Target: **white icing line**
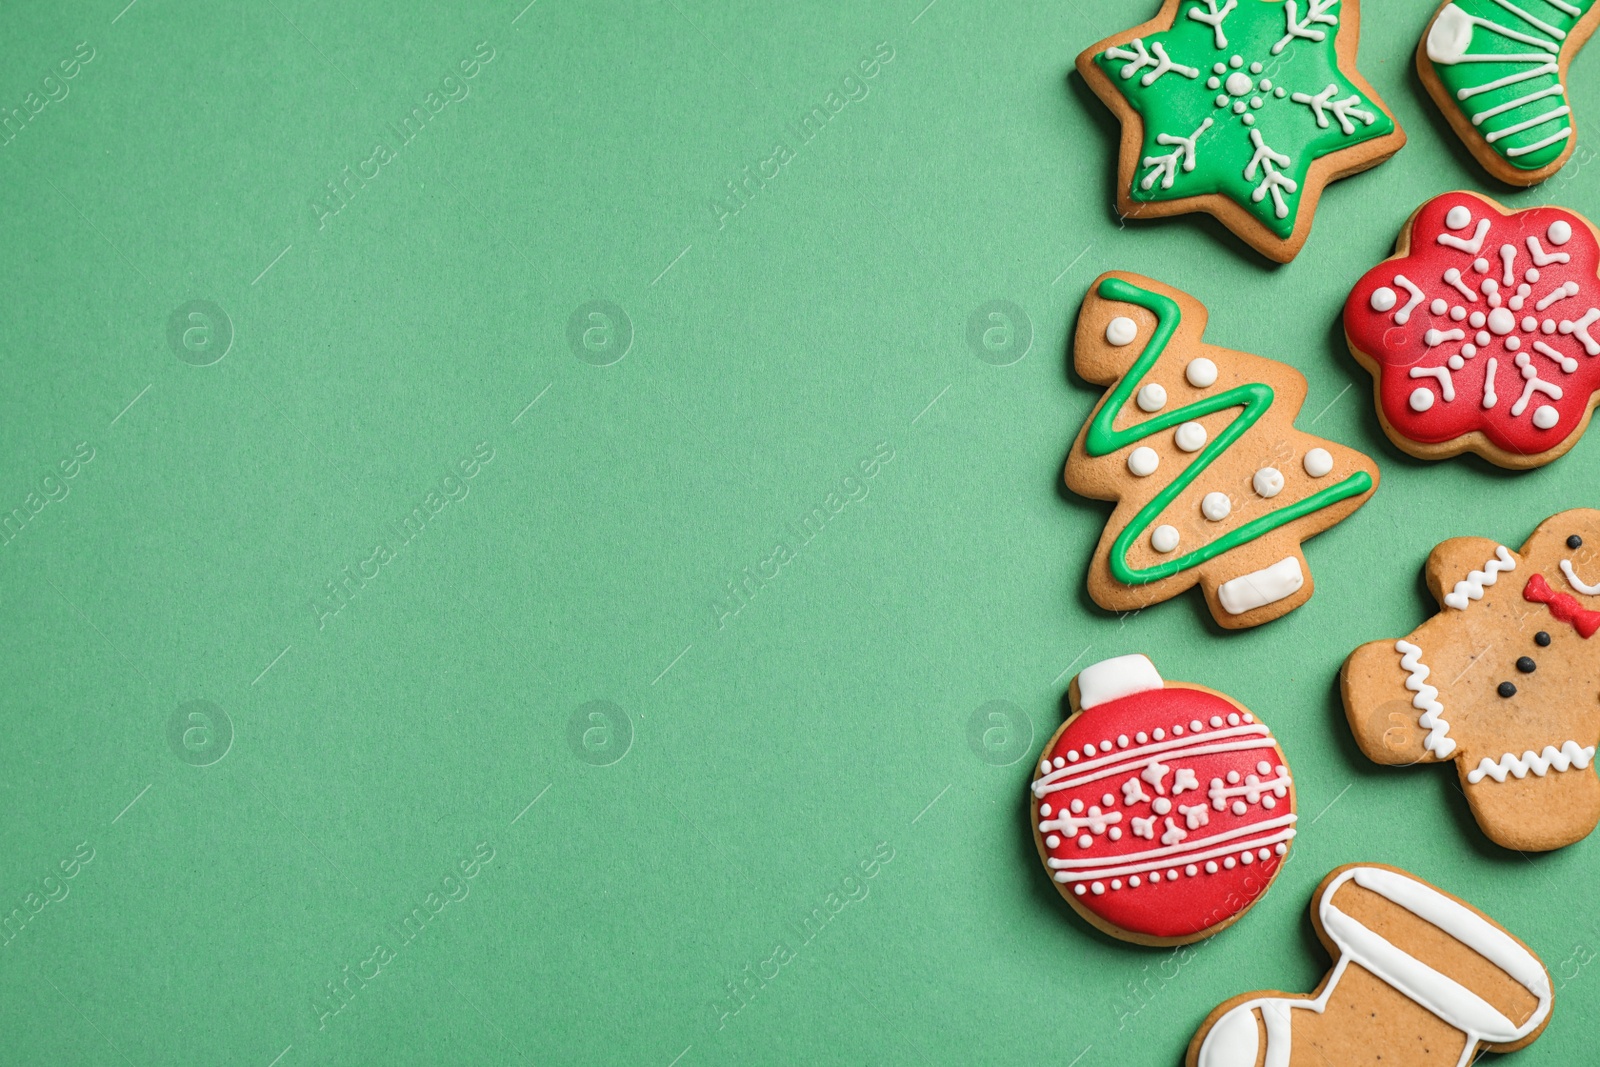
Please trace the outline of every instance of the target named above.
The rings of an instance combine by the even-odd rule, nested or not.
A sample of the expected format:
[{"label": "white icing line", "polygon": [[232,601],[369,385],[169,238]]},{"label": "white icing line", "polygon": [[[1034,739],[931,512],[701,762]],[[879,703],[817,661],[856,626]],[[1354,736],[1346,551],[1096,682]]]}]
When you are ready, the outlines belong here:
[{"label": "white icing line", "polygon": [[[1564,90],[1564,86],[1558,83],[1545,89],[1524,95],[1478,113],[1471,115],[1471,121],[1475,126],[1480,125],[1486,119],[1539,99],[1554,95],[1560,95]],[[1511,284],[1513,279],[1508,274],[1506,283]]]},{"label": "white icing line", "polygon": [[1585,595],[1600,595],[1600,585],[1591,585],[1584,582],[1577,577],[1570,559],[1562,559],[1560,563],[1560,567],[1570,586],[1577,591]]},{"label": "white icing line", "polygon": [[1562,320],[1558,326],[1561,333],[1575,336],[1583,345],[1588,355],[1600,354],[1600,344],[1588,332],[1588,327],[1600,319],[1600,309],[1590,308],[1578,321]]},{"label": "white icing line", "polygon": [[[1271,835],[1244,841],[1235,840],[1217,848],[1210,847],[1217,838],[1205,838],[1192,847],[1205,849],[1199,853],[1179,854],[1156,860],[1122,864],[1117,866],[1087,870],[1062,871],[1055,876],[1057,883],[1071,883],[1096,880],[1200,862],[1228,855],[1233,855],[1290,840],[1298,833],[1293,829],[1285,829]],[[1247,828],[1253,832],[1260,826]]]},{"label": "white icing line", "polygon": [[1423,713],[1418,719],[1419,727],[1428,731],[1424,744],[1438,759],[1448,758],[1456,750],[1456,742],[1446,736],[1450,727],[1444,716],[1444,709],[1438,699],[1438,689],[1425,683],[1432,670],[1420,660],[1421,648],[1402,639],[1395,644],[1396,651],[1402,654],[1401,666],[1408,674],[1404,687],[1414,693],[1412,706]]},{"label": "white icing line", "polygon": [[1558,141],[1564,140],[1571,136],[1572,132],[1571,127],[1566,127],[1549,136],[1531,144],[1507,149],[1505,155],[1513,158],[1534,152]]},{"label": "white icing line", "polygon": [[[1502,545],[1496,548],[1496,557],[1487,561],[1483,571],[1474,570],[1470,572],[1466,579],[1457,582],[1451,593],[1445,595],[1444,601],[1447,606],[1460,610],[1466,610],[1470,601],[1481,600],[1484,594],[1484,588],[1496,584],[1499,573],[1513,571],[1517,565],[1507,548]],[[1513,414],[1520,414],[1520,410],[1513,408]]]},{"label": "white icing line", "polygon": [[1565,252],[1545,253],[1537,235],[1529,235],[1526,239],[1526,244],[1528,248],[1536,266],[1543,267],[1553,263],[1560,263],[1565,264],[1570,262],[1570,254]]},{"label": "white icing line", "polygon": [[1403,325],[1408,321],[1411,311],[1424,300],[1425,296],[1421,289],[1402,275],[1397,274],[1394,278],[1394,284],[1406,289],[1410,295],[1410,299],[1395,314],[1393,320],[1397,325]]},{"label": "white icing line", "polygon": [[1560,29],[1535,17],[1524,9],[1508,0],[1494,0],[1499,6],[1558,41],[1565,40],[1566,34]]},{"label": "white icing line", "polygon": [[1574,373],[1578,367],[1577,361],[1561,353],[1542,341],[1535,341],[1532,345],[1533,349],[1553,360],[1559,364],[1565,373]]},{"label": "white icing line", "polygon": [[1475,95],[1558,71],[1558,65],[1554,63],[1548,63],[1533,70],[1503,77],[1480,85],[1458,90],[1457,99],[1464,100]]},{"label": "white icing line", "polygon": [[1231,614],[1236,615],[1283,600],[1299,591],[1304,586],[1304,576],[1297,558],[1291,556],[1259,570],[1231,579],[1218,588],[1218,601]]},{"label": "white icing line", "polygon": [[[1290,813],[1250,825],[1239,827],[1186,844],[1182,843],[1115,856],[1066,860],[1050,858],[1047,865],[1053,870],[1081,871],[1101,866],[1109,862],[1124,863],[1141,863],[1160,859],[1204,848],[1209,848],[1250,835],[1291,826],[1297,821],[1297,815]],[[1228,846],[1224,851],[1243,850],[1243,843],[1236,843]],[[1165,859],[1160,865],[1167,865]]]},{"label": "white icing line", "polygon": [[1448,233],[1442,233],[1437,236],[1437,243],[1455,248],[1475,256],[1479,253],[1484,239],[1489,231],[1490,223],[1488,219],[1480,219],[1473,239],[1468,241]]},{"label": "white icing line", "polygon": [[[1274,747],[1277,742],[1270,735],[1252,739],[1209,744],[1167,753],[1147,754],[1136,760],[1101,769],[1078,777],[1051,780],[1042,779],[1033,786],[1035,796],[1041,798],[1052,793],[1131,772],[1141,767],[1147,767],[1159,758],[1171,759],[1190,758],[1200,755]],[[1079,769],[1079,765],[1070,765],[1051,774],[1062,774]]]},{"label": "white icing line", "polygon": [[1571,113],[1570,106],[1562,105],[1540,115],[1506,127],[1488,133],[1485,137],[1486,142],[1493,143],[1505,137],[1565,116]]},{"label": "white icing line", "polygon": [[1422,368],[1414,367],[1409,371],[1409,377],[1413,379],[1428,377],[1433,377],[1439,382],[1441,390],[1441,397],[1446,402],[1454,401],[1455,395],[1452,375],[1447,367]]},{"label": "white icing line", "polygon": [[1499,400],[1494,388],[1495,376],[1498,364],[1496,358],[1490,357],[1487,364],[1482,405],[1484,409],[1493,409]]},{"label": "white icing line", "polygon": [[1542,778],[1551,770],[1563,772],[1573,768],[1582,769],[1587,768],[1595,752],[1595,746],[1579,746],[1574,740],[1568,740],[1558,749],[1547,745],[1539,754],[1526,750],[1520,758],[1512,753],[1506,753],[1497,761],[1484,757],[1476,768],[1467,774],[1468,784],[1478,784],[1487,776],[1502,784],[1509,774],[1521,780],[1530,772]]}]

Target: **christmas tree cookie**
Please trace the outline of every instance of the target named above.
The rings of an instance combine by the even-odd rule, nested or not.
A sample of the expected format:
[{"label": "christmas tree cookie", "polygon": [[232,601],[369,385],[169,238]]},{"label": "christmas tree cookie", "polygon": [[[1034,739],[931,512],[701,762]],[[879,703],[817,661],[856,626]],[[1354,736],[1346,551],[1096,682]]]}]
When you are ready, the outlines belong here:
[{"label": "christmas tree cookie", "polygon": [[1440,6],[1418,46],[1415,63],[1421,80],[1453,129],[1483,167],[1508,185],[1527,186],[1540,183],[1561,168],[1573,152],[1576,138],[1566,81],[1570,63],[1600,21],[1600,4],[1590,0],[1449,0]]},{"label": "christmas tree cookie", "polygon": [[1283,263],[1295,258],[1305,241],[1324,184],[1374,166],[1400,150],[1406,139],[1390,112],[1355,67],[1360,0],[1166,0],[1156,18],[1097,43],[1077,56],[1076,67],[1085,81],[1122,122],[1117,209],[1128,217],[1158,217],[1199,211],[1208,212],[1263,255]]},{"label": "christmas tree cookie", "polygon": [[1203,344],[1206,309],[1188,294],[1137,275],[1111,271],[1095,281],[1080,310],[1074,345],[1075,370],[1090,383],[1111,387],[1077,437],[1065,467],[1065,484],[1081,496],[1117,502],[1091,562],[1087,586],[1095,602],[1113,611],[1136,610],[1171,598],[1199,584],[1215,621],[1229,629],[1252,627],[1279,617],[1308,600],[1313,589],[1300,544],[1348,516],[1370,497],[1378,482],[1378,468],[1366,455],[1293,429],[1293,421],[1306,399],[1307,382],[1295,369],[1270,359]]}]

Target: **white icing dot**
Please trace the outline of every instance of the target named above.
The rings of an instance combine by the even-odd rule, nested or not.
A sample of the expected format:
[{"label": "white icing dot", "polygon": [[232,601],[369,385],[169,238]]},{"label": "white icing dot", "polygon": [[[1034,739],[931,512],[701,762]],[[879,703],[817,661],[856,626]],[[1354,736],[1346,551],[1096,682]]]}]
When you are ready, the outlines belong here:
[{"label": "white icing dot", "polygon": [[1475,330],[1483,327],[1486,321],[1486,315],[1480,311],[1473,311],[1468,321],[1470,326]]},{"label": "white icing dot", "polygon": [[1119,347],[1125,346],[1135,340],[1138,334],[1137,324],[1130,318],[1123,316],[1117,316],[1108,323],[1105,333],[1106,340],[1112,345]]},{"label": "white icing dot", "polygon": [[1252,714],[1246,713],[1243,717],[1244,722],[1248,724],[1255,721]]},{"label": "white icing dot", "polygon": [[1516,328],[1516,317],[1508,308],[1494,308],[1488,315],[1487,324],[1490,331],[1497,335],[1505,335],[1511,333]]},{"label": "white icing dot", "polygon": [[1161,728],[1156,728],[1152,734],[1153,739],[1157,741],[1163,740],[1166,732]]},{"label": "white icing dot", "polygon": [[1237,866],[1237,861],[1231,856],[1227,856],[1223,862],[1223,867],[1230,870]]},{"label": "white icing dot", "polygon": [[1477,345],[1481,347],[1486,346],[1492,341],[1491,335],[1486,331],[1479,330],[1474,339]]},{"label": "white icing dot", "polygon": [[1275,853],[1279,856],[1285,855],[1287,850],[1287,844],[1280,842],[1274,848]]},{"label": "white icing dot", "polygon": [[1270,810],[1276,806],[1276,801],[1274,797],[1270,795],[1264,795],[1261,801],[1263,807]]},{"label": "white icing dot", "polygon": [[1106,793],[1101,797],[1102,804],[1109,808],[1115,803],[1115,799],[1112,793]]},{"label": "white icing dot", "polygon": [[[1227,772],[1226,779],[1230,785],[1238,785],[1242,778],[1237,770]],[[1214,723],[1214,725],[1220,725],[1220,721]]]},{"label": "white icing dot", "polygon": [[1258,850],[1257,855],[1260,860],[1265,861],[1269,859],[1271,855],[1270,849],[1263,847]]},{"label": "white icing dot", "polygon": [[1533,332],[1538,328],[1539,324],[1537,319],[1533,316],[1529,315],[1524,317],[1521,324],[1522,330],[1526,332]]},{"label": "white icing dot", "polygon": [[1215,874],[1218,870],[1218,864],[1214,861],[1207,861],[1204,868],[1207,874]]},{"label": "white icing dot", "polygon": [[1145,477],[1154,473],[1159,465],[1159,456],[1153,449],[1147,446],[1141,446],[1134,449],[1127,458],[1127,465],[1130,472],[1139,477]]},{"label": "white icing dot", "polygon": [[1040,816],[1047,819],[1051,814],[1053,810],[1052,806],[1048,803],[1044,803],[1040,805]]},{"label": "white icing dot", "polygon": [[[1081,896],[1085,894],[1087,890],[1085,885],[1081,883],[1074,884],[1074,890],[1075,894]],[[1068,874],[1066,872],[1059,872],[1059,876]]]},{"label": "white icing dot", "polygon": [[1092,836],[1086,833],[1079,836],[1077,840],[1078,846],[1082,849],[1086,849],[1090,847],[1092,843]]},{"label": "white icing dot", "polygon": [[1529,267],[1525,272],[1524,276],[1527,282],[1531,283],[1539,281],[1540,276],[1540,271],[1536,268]]},{"label": "white icing dot", "polygon": [[1250,92],[1253,87],[1253,83],[1250,77],[1242,72],[1236,71],[1228,75],[1223,87],[1230,96],[1242,96]]},{"label": "white icing dot", "polygon": [[1273,89],[1274,97],[1283,98],[1287,95],[1287,90],[1280,86]]},{"label": "white icing dot", "polygon": [[1532,419],[1534,425],[1541,430],[1547,430],[1556,426],[1559,420],[1559,412],[1551,405],[1542,405],[1535,410]]},{"label": "white icing dot", "polygon": [[1247,810],[1247,805],[1241,800],[1235,800],[1232,805],[1232,812],[1237,816],[1241,816],[1245,814]]},{"label": "white icing dot", "polygon": [[1230,98],[1225,94],[1218,94],[1214,101],[1215,107],[1226,107],[1229,103]]},{"label": "white icing dot", "polygon": [[1477,347],[1471,343],[1467,343],[1462,345],[1461,355],[1467,358],[1473,358],[1477,353]]},{"label": "white icing dot", "polygon": [[1243,61],[1241,56],[1236,54],[1230,57],[1229,64],[1231,67],[1236,69],[1243,66]]},{"label": "white icing dot", "polygon": [[1122,883],[1120,879],[1113,879],[1110,884],[1110,888],[1113,890],[1120,890],[1122,887]]},{"label": "white icing dot", "polygon": [[1048,773],[1051,769],[1051,760],[1047,757],[1041,760],[1040,769],[1040,774]]},{"label": "white icing dot", "polygon": [[1178,426],[1174,434],[1174,442],[1179,449],[1186,452],[1196,452],[1204,446],[1208,437],[1206,429],[1200,423],[1191,421]]},{"label": "white icing dot", "polygon": [[1434,395],[1428,388],[1420,387],[1413,390],[1409,397],[1409,405],[1412,410],[1419,413],[1428,411],[1434,404]]},{"label": "white icing dot", "polygon": [[1219,492],[1211,492],[1206,494],[1201,503],[1201,511],[1205,518],[1211,521],[1220,521],[1226,518],[1231,512],[1231,501],[1226,494]]},{"label": "white icing dot", "polygon": [[1232,111],[1236,114],[1243,114],[1247,108],[1246,102],[1242,100],[1236,100],[1232,106]]},{"label": "white icing dot", "polygon": [[1241,121],[1245,126],[1252,126],[1255,122],[1255,116],[1248,113],[1242,116]]},{"label": "white icing dot", "polygon": [[1223,724],[1223,719],[1219,716],[1214,715],[1209,720],[1209,725],[1213,728],[1220,728]]},{"label": "white icing dot", "polygon": [[1262,64],[1258,61],[1255,61],[1250,64],[1249,69],[1251,73],[1257,75],[1261,74],[1264,68]]},{"label": "white icing dot", "polygon": [[1142,745],[1148,741],[1148,734],[1143,731],[1138,731],[1135,736],[1135,742]]},{"label": "white icing dot", "polygon": [[1189,730],[1197,732],[1202,730],[1203,726],[1200,720],[1196,719],[1191,721],[1189,725]]},{"label": "white icing dot", "polygon": [[1450,356],[1447,362],[1448,367],[1452,370],[1459,370],[1463,368],[1465,364],[1465,360],[1460,354]]},{"label": "white icing dot", "polygon": [[1054,767],[1058,769],[1063,766],[1063,762],[1062,758],[1058,756],[1054,758],[1053,763]]},{"label": "white icing dot", "polygon": [[1394,290],[1386,286],[1381,286],[1373,291],[1370,300],[1371,307],[1377,312],[1385,313],[1393,309],[1397,302],[1397,295]]},{"label": "white icing dot", "polygon": [[1180,724],[1176,724],[1173,729],[1173,736],[1182,736],[1184,732],[1184,727]]},{"label": "white icing dot", "polygon": [[1555,333],[1557,328],[1556,322],[1552,319],[1545,319],[1540,326],[1541,332],[1547,335]]},{"label": "white icing dot", "polygon": [[1451,308],[1449,313],[1452,320],[1458,322],[1464,320],[1467,316],[1467,312],[1465,308],[1459,305]]},{"label": "white icing dot", "polygon": [[1082,814],[1084,809],[1084,805],[1082,801],[1077,798],[1070,803],[1070,809],[1073,814]]},{"label": "white icing dot", "polygon": [[1285,482],[1284,477],[1280,471],[1272,467],[1264,467],[1257,471],[1252,479],[1252,486],[1255,492],[1262,497],[1269,499],[1274,497],[1283,490]]},{"label": "white icing dot", "polygon": [[1505,338],[1505,346],[1508,351],[1517,351],[1521,346],[1521,340],[1514,336]]},{"label": "white icing dot", "polygon": [[1119,840],[1122,836],[1122,832],[1120,828],[1114,826],[1109,829],[1108,834],[1109,839],[1113,841]]},{"label": "white icing dot", "polygon": [[1145,385],[1138,392],[1136,402],[1139,408],[1146,413],[1152,413],[1160,410],[1166,403],[1167,397],[1166,390],[1158,383],[1151,382]]},{"label": "white icing dot", "polygon": [[1152,531],[1150,542],[1153,549],[1161,554],[1170,553],[1176,549],[1180,540],[1179,531],[1174,527],[1167,524],[1162,524]]},{"label": "white icing dot", "polygon": [[1218,77],[1212,76],[1207,79],[1206,84],[1207,88],[1213,90],[1219,89],[1221,85],[1221,81]]},{"label": "white icing dot", "polygon": [[1264,100],[1259,96],[1252,96],[1249,103],[1252,108],[1260,109],[1264,105]]},{"label": "white icing dot", "polygon": [[1551,244],[1558,246],[1566,244],[1572,236],[1572,228],[1565,220],[1557,220],[1550,225],[1547,231],[1547,236]]},{"label": "white icing dot", "polygon": [[1128,880],[1128,884],[1130,888],[1137,888],[1141,885],[1141,881],[1138,875],[1131,875]]},{"label": "white icing dot", "polygon": [[1192,877],[1198,873],[1198,867],[1194,864],[1188,864],[1185,868],[1185,875]]},{"label": "white icing dot", "polygon": [[1189,384],[1197,388],[1206,388],[1215,383],[1218,375],[1217,367],[1213,361],[1204,357],[1199,357],[1189,361],[1185,370],[1185,375]]},{"label": "white icing dot", "polygon": [[1250,865],[1253,863],[1255,858],[1253,853],[1249,851],[1246,851],[1240,854],[1240,862],[1245,865]]},{"label": "white icing dot", "polygon": [[1257,772],[1262,775],[1270,774],[1271,770],[1271,765],[1265,761],[1259,761],[1256,767]]},{"label": "white icing dot", "polygon": [[1227,717],[1227,721],[1230,726],[1236,726],[1240,724],[1240,719],[1237,713],[1230,713]]},{"label": "white icing dot", "polygon": [[1080,757],[1079,753],[1075,750],[1070,750],[1067,755],[1068,762],[1077,762]]},{"label": "white icing dot", "polygon": [[1084,745],[1083,754],[1087,757],[1093,757],[1096,753],[1096,746],[1092,743]]},{"label": "white icing dot", "polygon": [[1092,883],[1091,887],[1091,892],[1095,895],[1103,895],[1105,888],[1102,882],[1097,881]]},{"label": "white icing dot", "polygon": [[1212,71],[1217,74],[1222,74],[1228,69],[1225,63],[1219,61],[1213,65]]},{"label": "white icing dot", "polygon": [[1046,843],[1049,848],[1053,849],[1058,848],[1061,842],[1059,836],[1052,834],[1046,838]]},{"label": "white icing dot", "polygon": [[1312,478],[1321,478],[1332,472],[1334,464],[1331,454],[1325,449],[1318,447],[1308,451],[1303,460],[1304,469]]},{"label": "white icing dot", "polygon": [[1260,90],[1264,92],[1271,90],[1273,88],[1273,84],[1270,79],[1262,78],[1259,84]]},{"label": "white icing dot", "polygon": [[1435,315],[1444,315],[1448,309],[1448,305],[1446,301],[1436,297],[1430,304],[1430,312]]},{"label": "white icing dot", "polygon": [[1471,213],[1465,206],[1457,205],[1448,210],[1445,221],[1447,227],[1452,230],[1459,230],[1465,228],[1471,221]]},{"label": "white icing dot", "polygon": [[1165,815],[1169,813],[1171,809],[1171,803],[1169,799],[1165,797],[1156,797],[1152,803],[1152,810],[1159,815]]},{"label": "white icing dot", "polygon": [[1480,257],[1474,261],[1473,266],[1474,271],[1481,274],[1487,272],[1489,268],[1489,264],[1487,260]]},{"label": "white icing dot", "polygon": [[1130,743],[1130,739],[1125,735],[1119,735],[1117,739],[1117,744],[1119,748],[1126,748]]}]

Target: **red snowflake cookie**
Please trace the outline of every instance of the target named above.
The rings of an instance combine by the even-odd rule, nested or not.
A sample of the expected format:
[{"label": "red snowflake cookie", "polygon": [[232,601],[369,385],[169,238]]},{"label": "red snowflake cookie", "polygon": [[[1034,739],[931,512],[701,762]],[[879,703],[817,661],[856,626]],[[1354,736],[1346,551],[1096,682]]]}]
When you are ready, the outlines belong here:
[{"label": "red snowflake cookie", "polygon": [[1353,354],[1374,376],[1376,402],[1385,431],[1399,448],[1422,459],[1444,458],[1471,450],[1506,468],[1542,466],[1568,451],[1582,434],[1600,395],[1600,241],[1592,224],[1576,212],[1551,206],[1511,211],[1484,196],[1458,190],[1423,203],[1403,228],[1395,255],[1365,274],[1352,290],[1344,308],[1344,327]]},{"label": "red snowflake cookie", "polygon": [[1283,862],[1295,832],[1295,796],[1285,757],[1268,728],[1243,706],[1206,688],[1163,681],[1147,657],[1129,654],[1084,669],[1070,694],[1077,710],[1045,748],[1032,785],[1033,827],[1040,854],[1059,892],[1089,921],[1112,936],[1148,944],[1178,944],[1205,938],[1233,921],[1263,894]]}]

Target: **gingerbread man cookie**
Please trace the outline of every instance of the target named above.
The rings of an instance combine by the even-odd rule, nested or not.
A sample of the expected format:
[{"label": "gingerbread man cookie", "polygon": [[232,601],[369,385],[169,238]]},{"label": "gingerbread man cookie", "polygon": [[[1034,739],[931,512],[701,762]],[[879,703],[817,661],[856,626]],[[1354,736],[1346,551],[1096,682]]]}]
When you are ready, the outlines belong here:
[{"label": "gingerbread man cookie", "polygon": [[1245,628],[1273,620],[1305,602],[1313,591],[1300,543],[1352,514],[1376,490],[1377,466],[1361,453],[1293,429],[1293,420],[1306,399],[1307,383],[1295,369],[1269,359],[1203,344],[1206,309],[1187,294],[1139,275],[1111,272],[1095,280],[1080,310],[1074,346],[1074,366],[1085,380],[1111,387],[1079,434],[1065,465],[1065,484],[1081,496],[1118,502],[1091,562],[1087,588],[1096,603],[1112,611],[1135,610],[1173,597],[1198,584],[1216,621],[1225,628]]},{"label": "gingerbread man cookie", "polygon": [[1536,954],[1497,923],[1463,901],[1397,868],[1370,863],[1337,868],[1324,879],[1314,896],[1311,916],[1318,936],[1335,963],[1314,994],[1248,993],[1223,1003],[1209,1015],[1188,1046],[1187,1067],[1287,1067],[1290,1063],[1337,1067],[1391,1063],[1408,1067],[1467,1067],[1482,1049],[1505,1053],[1531,1044],[1548,1022],[1553,1001],[1551,978]]},{"label": "gingerbread man cookie", "polygon": [[1576,139],[1566,82],[1570,63],[1600,21],[1600,6],[1589,0],[1448,0],[1438,9],[1417,48],[1416,63],[1419,77],[1455,132],[1485,169],[1508,185],[1529,186],[1541,182],[1561,168],[1573,152]]},{"label": "gingerbread man cookie", "polygon": [[1068,690],[1073,713],[1046,746],[1031,788],[1034,838],[1057,891],[1090,923],[1116,938],[1149,945],[1180,945],[1207,937],[1230,925],[1260,898],[1278,873],[1296,831],[1295,792],[1286,759],[1269,729],[1246,708],[1222,694],[1198,685],[1164,681],[1146,656],[1134,654],[1103,661],[1081,671]]},{"label": "gingerbread man cookie", "polygon": [[1374,377],[1374,395],[1384,430],[1397,447],[1422,459],[1441,459],[1471,450],[1503,468],[1524,469],[1549,463],[1576,445],[1600,399],[1600,237],[1588,219],[1564,208],[1545,206],[1513,211],[1480,194],[1452,191],[1425,202],[1404,225],[1395,255],[1366,273],[1353,288],[1344,308],[1345,335],[1356,358]]},{"label": "gingerbread man cookie", "polygon": [[1500,845],[1523,851],[1548,851],[1583,839],[1600,821],[1600,783],[1592,763],[1600,731],[1600,601],[1600,511],[1578,508],[1546,519],[1517,552],[1486,538],[1456,537],[1437,546],[1426,560],[1426,584],[1441,604],[1440,613],[1404,638],[1367,643],[1349,655],[1340,677],[1347,718],[1362,751],[1377,763],[1396,765],[1453,760],[1471,811],[1485,834]]},{"label": "gingerbread man cookie", "polygon": [[1128,217],[1158,217],[1198,211],[1208,212],[1263,255],[1280,262],[1291,261],[1306,241],[1318,199],[1326,183],[1374,166],[1400,150],[1406,139],[1390,112],[1355,67],[1359,19],[1359,0],[1166,0],[1156,18],[1093,45],[1078,56],[1075,66],[1088,85],[1122,122],[1117,209]]}]

